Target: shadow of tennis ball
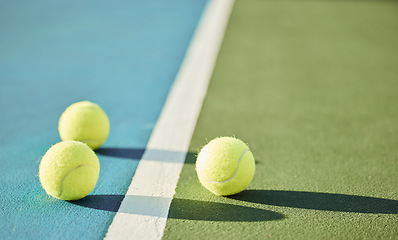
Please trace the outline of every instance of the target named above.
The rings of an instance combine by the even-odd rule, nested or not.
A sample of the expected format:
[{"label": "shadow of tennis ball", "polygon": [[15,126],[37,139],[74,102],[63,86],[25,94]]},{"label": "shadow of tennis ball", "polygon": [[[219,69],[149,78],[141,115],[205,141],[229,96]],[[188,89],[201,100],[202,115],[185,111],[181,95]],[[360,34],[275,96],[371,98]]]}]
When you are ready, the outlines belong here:
[{"label": "shadow of tennis ball", "polygon": [[296,191],[274,190],[246,190],[240,194],[230,197],[230,198],[247,202],[258,203],[268,205],[316,210],[361,213],[384,214],[398,214],[398,201],[396,200],[355,195],[315,192]]},{"label": "shadow of tennis ball", "polygon": [[124,159],[135,160],[139,160],[145,157],[145,160],[149,160],[163,162],[182,162],[185,158],[185,164],[195,164],[196,160],[196,153],[189,152],[175,151],[170,151],[155,149],[133,148],[117,148],[103,147],[95,151],[98,155],[117,158]]},{"label": "shadow of tennis ball", "polygon": [[[244,206],[224,203],[212,202],[196,200],[174,198],[174,199],[158,197],[143,196],[103,195],[90,195],[85,198],[77,201],[70,202],[70,203],[84,207],[105,211],[118,212],[148,216],[165,217],[173,219],[198,220],[209,221],[222,221],[243,222],[266,221],[280,220],[286,217],[282,214],[267,210]],[[170,209],[168,211],[168,207],[171,201]],[[124,201],[122,205],[120,203]]]},{"label": "shadow of tennis ball", "polygon": [[173,199],[170,209],[168,217],[174,219],[200,220],[209,221],[224,221],[243,222],[266,221],[280,220],[286,217],[282,214],[267,210],[237,205],[222,203],[201,201],[197,200],[181,199]]}]

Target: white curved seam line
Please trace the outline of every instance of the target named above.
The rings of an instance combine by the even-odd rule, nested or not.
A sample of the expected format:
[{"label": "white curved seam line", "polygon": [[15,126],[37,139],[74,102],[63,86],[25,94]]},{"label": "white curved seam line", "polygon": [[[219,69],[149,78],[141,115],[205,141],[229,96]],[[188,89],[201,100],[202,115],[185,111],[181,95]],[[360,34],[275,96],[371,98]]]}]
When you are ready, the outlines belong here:
[{"label": "white curved seam line", "polygon": [[94,166],[87,164],[83,165],[80,165],[73,168],[68,171],[64,176],[61,181],[60,188],[60,194],[56,197],[60,197],[62,195],[63,191],[63,182],[68,175],[74,170],[81,167],[85,166],[89,166],[95,168]]},{"label": "white curved seam line", "polygon": [[242,160],[244,154],[248,151],[250,150],[247,149],[243,151],[239,159],[237,168],[236,169],[234,173],[229,179],[221,181],[214,181],[206,177],[206,179],[209,181],[207,182],[214,183],[222,183],[230,181],[236,174],[239,168],[240,161]]}]

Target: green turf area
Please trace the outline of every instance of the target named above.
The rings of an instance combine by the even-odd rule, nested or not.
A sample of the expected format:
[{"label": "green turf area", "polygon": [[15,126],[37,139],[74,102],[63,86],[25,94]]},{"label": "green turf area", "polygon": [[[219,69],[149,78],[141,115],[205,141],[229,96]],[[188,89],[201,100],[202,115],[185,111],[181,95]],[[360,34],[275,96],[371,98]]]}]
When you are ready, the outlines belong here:
[{"label": "green turf area", "polygon": [[256,175],[247,190],[233,197],[218,197],[205,190],[197,180],[194,154],[189,154],[183,169],[170,210],[165,232],[164,239],[384,239],[398,239],[398,1],[336,1],[290,1],[238,0],[235,4],[217,63],[189,150],[194,153],[213,138],[218,136],[235,135],[249,144],[256,159]]}]

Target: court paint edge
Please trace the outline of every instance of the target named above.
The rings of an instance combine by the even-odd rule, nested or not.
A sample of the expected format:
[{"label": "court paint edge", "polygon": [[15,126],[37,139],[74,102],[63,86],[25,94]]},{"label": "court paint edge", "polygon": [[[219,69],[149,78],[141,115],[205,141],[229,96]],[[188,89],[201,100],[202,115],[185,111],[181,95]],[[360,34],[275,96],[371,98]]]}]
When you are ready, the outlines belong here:
[{"label": "court paint edge", "polygon": [[[235,0],[210,0],[198,27],[160,116],[148,142],[146,149],[141,159],[126,195],[108,230],[105,239],[161,239],[163,235],[166,224],[168,212],[185,159],[191,139],[202,105],[212,73],[232,8]],[[151,161],[149,157],[154,152],[150,150],[163,150],[163,161]]]}]

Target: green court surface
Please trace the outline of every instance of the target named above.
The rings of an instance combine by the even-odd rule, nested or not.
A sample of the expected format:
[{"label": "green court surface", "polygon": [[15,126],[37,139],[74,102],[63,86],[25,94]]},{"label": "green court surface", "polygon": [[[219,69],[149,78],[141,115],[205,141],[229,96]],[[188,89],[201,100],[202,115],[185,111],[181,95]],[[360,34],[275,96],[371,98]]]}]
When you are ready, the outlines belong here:
[{"label": "green court surface", "polygon": [[[398,1],[339,1],[335,0],[319,1],[281,1],[241,0],[236,1],[207,94],[189,150],[169,213],[164,239],[398,239]],[[195,153],[213,137],[234,135],[248,143],[256,159],[256,175],[246,191],[231,197],[220,197],[212,194],[202,187],[198,181],[195,170]]]}]

